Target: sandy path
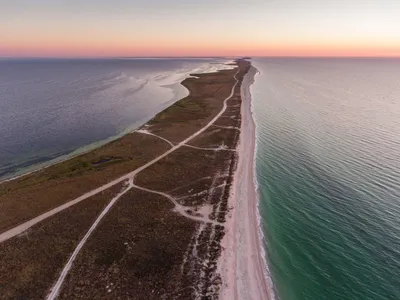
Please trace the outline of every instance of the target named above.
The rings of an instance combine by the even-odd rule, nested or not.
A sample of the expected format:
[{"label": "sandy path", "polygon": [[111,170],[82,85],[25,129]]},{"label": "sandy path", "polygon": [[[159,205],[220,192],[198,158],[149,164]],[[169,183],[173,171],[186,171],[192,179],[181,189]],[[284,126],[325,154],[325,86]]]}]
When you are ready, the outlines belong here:
[{"label": "sandy path", "polygon": [[170,141],[158,135],[152,133],[145,129],[139,129],[141,130],[137,130],[133,132],[140,133],[150,135],[158,138],[166,142],[172,147],[174,147],[174,144]]},{"label": "sandy path", "polygon": [[241,134],[238,147],[239,155],[238,163],[234,178],[229,205],[234,207],[231,217],[227,220],[226,227],[226,234],[222,242],[223,250],[219,263],[219,268],[222,278],[222,283],[220,299],[225,300],[241,299],[239,300],[252,299],[256,300],[265,299],[271,300],[274,299],[270,285],[266,278],[265,274],[266,266],[262,256],[260,241],[258,218],[258,210],[257,205],[258,197],[255,186],[254,175],[255,130],[255,125],[252,117],[251,106],[251,99],[249,87],[254,81],[254,77],[256,73],[256,69],[252,67],[249,72],[245,77],[242,84],[242,115]]},{"label": "sandy path", "polygon": [[60,289],[75,259],[91,234],[95,229],[100,222],[112,207],[117,200],[133,187],[133,183],[130,179],[128,187],[126,187],[117,195],[113,198],[101,213],[92,225],[83,238],[79,243],[72,254],[68,261],[64,267],[57,281],[54,285],[50,293],[47,297],[48,300],[56,299],[58,295]]},{"label": "sandy path", "polygon": [[205,223],[209,223],[215,225],[221,225],[223,226],[224,224],[217,221],[212,220],[206,217],[195,216],[188,213],[187,214],[187,209],[192,209],[192,207],[183,206],[178,203],[175,198],[165,193],[145,188],[138,186],[134,184],[133,187],[137,189],[151,193],[157,194],[167,198],[175,205],[174,211],[189,219]]},{"label": "sandy path", "polygon": [[204,127],[159,156],[150,161],[144,165],[125,175],[115,180],[93,190],[73,200],[55,208],[26,222],[19,225],[11,229],[0,234],[0,243],[5,241],[15,236],[20,234],[33,226],[38,223],[50,217],[67,208],[101,192],[125,180],[132,178],[140,172],[152,165],[173,152],[180,148],[193,139],[208,129],[225,111],[227,107],[227,101],[233,96],[235,88],[238,84],[238,80],[236,77],[239,72],[238,70],[234,75],[235,83],[232,88],[230,95],[225,99],[223,103],[223,107],[219,113],[206,125]]},{"label": "sandy path", "polygon": [[210,223],[216,225],[222,225],[224,224],[202,217],[192,216],[185,211],[185,207],[176,202],[174,198],[167,194],[160,192],[144,188],[138,186],[133,183],[133,179],[130,179],[127,187],[123,188],[123,190],[111,200],[92,225],[83,238],[79,243],[70,257],[68,261],[64,267],[57,281],[53,286],[50,292],[47,297],[47,300],[52,300],[56,299],[59,293],[63,283],[74,261],[81,250],[92,233],[96,228],[100,222],[106,215],[118,199],[130,190],[134,188],[148,192],[157,194],[165,197],[169,199],[175,206],[174,210],[185,217],[193,220],[205,223]]}]

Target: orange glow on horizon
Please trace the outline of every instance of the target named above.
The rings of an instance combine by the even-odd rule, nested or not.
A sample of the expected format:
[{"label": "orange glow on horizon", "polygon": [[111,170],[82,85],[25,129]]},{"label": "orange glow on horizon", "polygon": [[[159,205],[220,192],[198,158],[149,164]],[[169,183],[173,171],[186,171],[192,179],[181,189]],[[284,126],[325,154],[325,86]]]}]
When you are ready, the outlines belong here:
[{"label": "orange glow on horizon", "polygon": [[368,5],[362,0],[324,1],[307,0],[299,1],[292,0],[272,1],[258,0],[246,1],[224,1],[220,0],[200,1],[164,1],[160,0],[148,1],[88,1],[78,3],[74,1],[27,1],[25,9],[12,1],[0,10],[1,25],[0,30],[0,56],[53,57],[174,56],[359,56],[373,56],[396,57],[400,56],[400,24],[398,14],[400,10],[400,1],[389,0],[369,1]]},{"label": "orange glow on horizon", "polygon": [[21,57],[114,57],[155,56],[159,57],[210,56],[294,56],[317,57],[372,57],[376,56],[389,57],[400,57],[400,41],[393,42],[384,40],[373,43],[365,40],[357,41],[342,41],[328,40],[316,42],[308,41],[277,41],[273,44],[261,43],[250,38],[237,41],[212,38],[206,43],[202,40],[196,41],[179,40],[178,38],[164,38],[133,41],[120,38],[99,38],[77,37],[73,40],[59,37],[49,39],[37,37],[22,40],[9,40],[0,45],[0,56]]},{"label": "orange glow on horizon", "polygon": [[244,47],[237,47],[226,45],[218,45],[218,47],[209,47],[198,45],[174,46],[164,47],[161,49],[152,45],[144,45],[140,47],[132,45],[104,45],[100,44],[92,45],[81,45],[59,44],[57,45],[39,45],[31,46],[25,45],[0,46],[0,52],[2,56],[19,57],[96,57],[149,56],[167,57],[202,56],[280,56],[330,57],[350,56],[371,57],[375,56],[390,57],[400,57],[400,47],[340,47],[338,46],[334,47],[319,45],[312,45],[302,46],[294,45],[290,47],[286,46]]}]

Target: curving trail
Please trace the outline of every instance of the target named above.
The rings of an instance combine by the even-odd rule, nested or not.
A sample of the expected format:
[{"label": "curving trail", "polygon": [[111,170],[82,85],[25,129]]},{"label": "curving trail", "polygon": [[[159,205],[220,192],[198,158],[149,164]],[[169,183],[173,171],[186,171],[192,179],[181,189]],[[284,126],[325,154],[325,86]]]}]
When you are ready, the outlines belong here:
[{"label": "curving trail", "polygon": [[223,226],[224,224],[217,221],[214,221],[208,218],[204,217],[195,216],[188,213],[187,212],[186,210],[191,208],[190,207],[184,206],[178,203],[175,198],[165,193],[145,188],[138,186],[134,184],[133,187],[137,189],[151,193],[157,194],[167,198],[175,205],[174,211],[189,219],[206,223],[209,223],[215,225],[221,225]]},{"label": "curving trail", "polygon": [[[129,186],[114,198],[111,201],[98,217],[74,251],[67,263],[64,267],[58,279],[52,288],[50,293],[47,297],[47,300],[53,300],[57,298],[63,283],[75,259],[86,242],[99,223],[120,197],[132,188],[135,188],[149,192],[158,194],[168,198],[171,202],[175,204],[175,208],[178,208],[177,211],[184,216],[197,221],[206,222],[204,218],[193,216],[182,209],[178,209],[183,207],[172,197],[164,193],[151,190],[134,185],[133,178],[140,172],[157,162],[171,153],[185,145],[194,138],[209,128],[225,111],[227,107],[227,101],[233,96],[236,87],[239,81],[236,77],[240,70],[238,70],[234,76],[235,81],[230,94],[223,102],[223,107],[219,113],[205,126],[178,144],[174,146],[169,150],[137,169],[113,181],[79,197],[80,201],[72,200],[77,203],[87,198],[112,186],[125,180],[129,180]],[[35,223],[30,223],[31,225],[24,230],[46,218],[39,219],[45,214],[35,218],[39,220]],[[217,225],[222,225],[221,223],[209,220],[207,222]],[[12,238],[12,231],[9,236],[5,235],[6,238]],[[62,210],[52,213],[54,214]]]},{"label": "curving trail", "polygon": [[144,129],[142,129],[138,130],[134,131],[134,132],[150,135],[158,138],[166,142],[172,147],[174,147],[174,144],[168,140],[158,135],[152,133]]}]

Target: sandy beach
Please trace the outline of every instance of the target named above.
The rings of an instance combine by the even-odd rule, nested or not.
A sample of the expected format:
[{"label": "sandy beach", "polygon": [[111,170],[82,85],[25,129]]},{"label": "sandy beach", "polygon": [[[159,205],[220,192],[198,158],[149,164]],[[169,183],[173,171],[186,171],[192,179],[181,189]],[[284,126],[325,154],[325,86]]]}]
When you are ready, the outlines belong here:
[{"label": "sandy beach", "polygon": [[254,164],[255,146],[255,125],[252,114],[251,105],[250,85],[254,82],[254,77],[258,70],[252,67],[248,73],[244,78],[241,89],[242,103],[241,116],[242,114],[241,133],[238,148],[239,157],[238,160],[229,202],[229,206],[232,210],[226,223],[226,234],[222,242],[223,251],[219,263],[219,269],[222,279],[222,284],[220,298],[224,300],[239,299],[273,299],[272,289],[266,278],[265,273],[266,268],[261,249],[258,219],[258,197],[255,184]]}]

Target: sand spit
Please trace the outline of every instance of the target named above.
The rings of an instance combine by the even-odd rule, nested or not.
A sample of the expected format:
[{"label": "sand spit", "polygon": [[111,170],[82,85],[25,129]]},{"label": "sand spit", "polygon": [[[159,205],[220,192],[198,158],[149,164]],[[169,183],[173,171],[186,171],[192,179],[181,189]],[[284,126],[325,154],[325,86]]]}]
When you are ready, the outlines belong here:
[{"label": "sand spit", "polygon": [[[241,83],[250,66],[247,61],[237,60],[237,69],[199,75],[197,79],[188,79],[183,83],[192,93],[157,115],[146,126],[94,151],[19,179],[0,184],[0,203],[3,208],[0,229],[0,251],[3,258],[0,279],[4,284],[6,296],[10,299],[22,298],[77,299],[218,299],[222,282],[218,266],[226,218],[231,211],[228,205],[238,158],[237,146],[240,134],[242,96]],[[63,229],[71,227],[70,220],[78,224],[71,235],[65,235]],[[75,206],[92,208],[75,215],[77,210]],[[27,250],[36,253],[35,257],[26,260]],[[84,222],[89,215],[90,222]],[[242,281],[247,288],[248,282]],[[50,257],[52,268],[48,263]]]},{"label": "sand spit", "polygon": [[262,299],[266,299],[270,300],[274,299],[272,288],[265,275],[266,266],[261,249],[260,240],[258,218],[258,209],[257,205],[258,197],[255,184],[254,164],[255,146],[256,139],[255,132],[255,124],[252,116],[251,105],[250,86],[254,81],[254,77],[257,71],[253,66],[245,76],[241,88],[242,103],[241,116],[242,114],[241,133],[238,148],[239,157],[235,174],[228,206],[233,208],[226,222],[226,233],[222,242],[223,251],[219,261],[219,269],[222,279],[222,285],[220,295],[220,299],[224,300],[241,299],[252,299],[257,300]]}]

